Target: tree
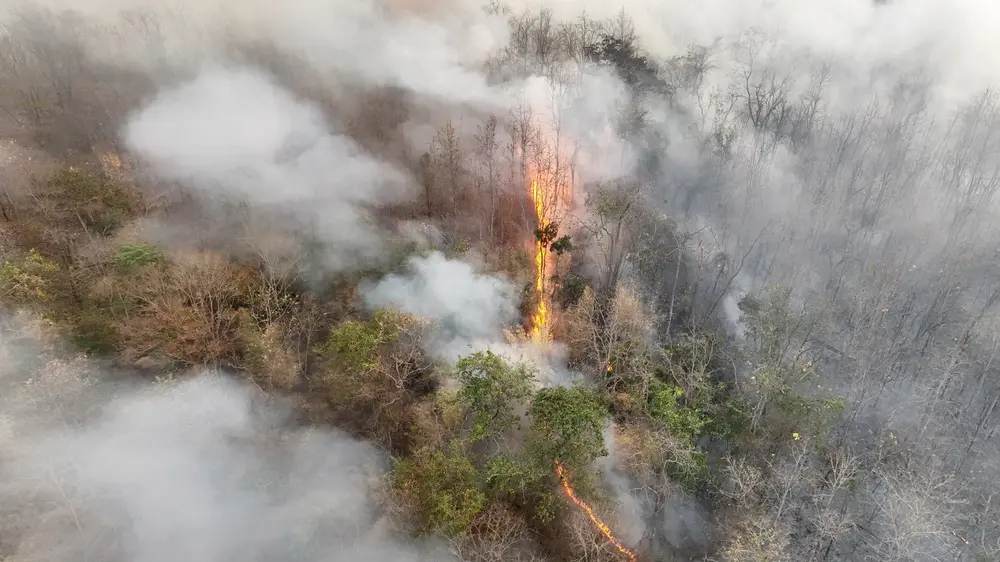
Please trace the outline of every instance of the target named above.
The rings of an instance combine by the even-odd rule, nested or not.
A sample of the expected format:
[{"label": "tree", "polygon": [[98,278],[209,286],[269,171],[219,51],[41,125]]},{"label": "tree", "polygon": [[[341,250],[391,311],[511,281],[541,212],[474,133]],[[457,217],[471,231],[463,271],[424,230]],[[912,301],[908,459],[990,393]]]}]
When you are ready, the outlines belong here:
[{"label": "tree", "polygon": [[536,462],[550,465],[555,459],[563,464],[577,479],[584,478],[594,460],[607,454],[604,443],[603,431],[607,420],[607,411],[598,394],[591,389],[580,387],[557,387],[541,389],[535,396],[529,410],[532,421],[527,442]]},{"label": "tree", "polygon": [[501,168],[499,160],[500,140],[498,136],[498,118],[492,115],[480,126],[475,138],[475,160],[477,164],[476,184],[479,191],[479,207],[487,219],[479,221],[480,237],[480,242],[492,244],[505,238],[504,224],[499,222],[499,214],[501,201]]},{"label": "tree", "polygon": [[182,365],[223,364],[236,359],[239,322],[239,306],[249,278],[248,272],[215,252],[172,252],[165,260],[151,262],[115,280],[116,288],[111,297],[113,306],[109,309],[117,320],[121,337],[119,344],[123,359],[134,362],[149,356],[159,356]]},{"label": "tree", "polygon": [[479,473],[468,457],[459,449],[446,452],[424,449],[410,458],[396,460],[395,484],[415,505],[422,520],[421,531],[426,532],[439,531],[450,536],[467,535],[474,520],[486,504],[486,496],[480,491]]},{"label": "tree", "polygon": [[631,286],[619,285],[610,301],[602,305],[596,292],[587,287],[576,304],[565,315],[565,338],[570,347],[571,359],[575,365],[605,379],[610,390],[614,391],[637,388],[639,395],[644,396],[653,368],[652,348],[650,344],[653,334],[653,321]]},{"label": "tree", "polygon": [[606,300],[611,298],[624,275],[627,263],[637,249],[639,232],[634,228],[641,213],[644,198],[641,186],[637,183],[625,180],[618,180],[597,185],[587,195],[585,204],[590,216],[581,226],[588,237],[590,256],[598,273],[597,290],[599,298]]},{"label": "tree", "polygon": [[456,364],[455,371],[456,377],[461,386],[458,392],[458,398],[465,408],[467,417],[471,418],[472,424],[469,441],[477,442],[498,437],[518,424],[519,416],[514,407],[530,395],[536,371],[526,363],[509,364],[502,357],[488,350],[461,358]]},{"label": "tree", "polygon": [[414,428],[412,409],[418,398],[431,393],[437,386],[433,373],[433,362],[423,350],[424,338],[430,325],[419,317],[380,307],[367,320],[346,320],[334,329],[326,343],[317,350],[322,362],[322,368],[311,376],[313,386],[323,390],[347,422],[358,424],[365,430],[373,433],[375,438],[395,447],[405,447]]},{"label": "tree", "polygon": [[465,172],[464,165],[465,156],[457,132],[449,119],[436,134],[432,141],[429,153],[429,172],[434,187],[433,192],[428,190],[428,197],[434,197],[434,205],[428,199],[428,208],[442,216],[457,216],[463,193]]},{"label": "tree", "polygon": [[499,502],[492,502],[471,521],[472,533],[451,539],[452,552],[462,560],[470,562],[540,562],[545,559],[529,551],[526,547],[531,542],[531,532],[524,519],[517,511]]}]

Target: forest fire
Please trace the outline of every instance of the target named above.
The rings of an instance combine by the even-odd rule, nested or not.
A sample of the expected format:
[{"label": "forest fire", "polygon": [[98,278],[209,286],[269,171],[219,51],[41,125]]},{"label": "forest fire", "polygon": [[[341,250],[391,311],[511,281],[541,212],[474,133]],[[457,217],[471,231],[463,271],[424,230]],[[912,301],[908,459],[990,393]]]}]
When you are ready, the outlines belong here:
[{"label": "forest fire", "polygon": [[581,500],[577,498],[574,490],[569,483],[565,468],[558,460],[554,460],[555,468],[565,494],[569,499],[586,513],[592,522],[613,545],[632,562],[636,561],[636,554],[622,544],[620,540],[616,537],[608,525],[599,519],[594,513],[591,507]]},{"label": "forest fire", "polygon": [[534,205],[537,222],[537,229],[535,247],[535,289],[537,297],[536,310],[532,317],[532,331],[535,338],[540,338],[547,333],[549,319],[547,297],[545,287],[546,266],[548,259],[548,250],[539,233],[544,232],[549,222],[545,214],[544,203],[545,191],[537,179],[532,179],[530,186],[530,194]]}]

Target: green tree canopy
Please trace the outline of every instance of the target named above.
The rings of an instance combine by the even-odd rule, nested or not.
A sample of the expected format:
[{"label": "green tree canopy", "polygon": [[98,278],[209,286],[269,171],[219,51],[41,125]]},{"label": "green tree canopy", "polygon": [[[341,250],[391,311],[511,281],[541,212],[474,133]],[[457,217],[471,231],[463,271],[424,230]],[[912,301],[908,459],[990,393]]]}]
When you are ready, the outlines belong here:
[{"label": "green tree canopy", "polygon": [[536,394],[529,411],[532,421],[528,439],[530,449],[540,462],[550,463],[556,458],[574,473],[586,468],[596,459],[607,454],[604,444],[603,431],[606,423],[607,411],[597,393],[590,389],[581,387],[557,387],[542,389]]},{"label": "green tree canopy", "polygon": [[529,396],[531,392],[531,382],[535,377],[535,369],[526,363],[510,364],[497,354],[487,350],[464,357],[457,362],[455,370],[457,378],[461,385],[458,396],[467,416],[472,419],[472,428],[469,440],[474,442],[483,440],[497,435],[516,426],[518,421],[515,405]]}]

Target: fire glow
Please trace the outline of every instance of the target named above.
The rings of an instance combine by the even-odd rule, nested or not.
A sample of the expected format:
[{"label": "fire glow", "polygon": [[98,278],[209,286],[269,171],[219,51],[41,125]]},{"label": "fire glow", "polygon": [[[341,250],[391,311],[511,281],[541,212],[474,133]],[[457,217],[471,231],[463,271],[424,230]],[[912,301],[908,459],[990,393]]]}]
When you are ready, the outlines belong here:
[{"label": "fire glow", "polygon": [[636,562],[636,554],[622,544],[620,540],[615,536],[608,525],[595,515],[591,507],[577,497],[574,490],[570,484],[564,467],[558,460],[554,460],[555,468],[565,494],[570,500],[584,511],[595,526],[614,546],[632,562]]},{"label": "fire glow", "polygon": [[[536,310],[532,317],[532,331],[535,338],[540,338],[547,333],[549,319],[547,297],[545,286],[546,263],[548,259],[548,251],[540,235],[536,233],[535,252],[535,287],[537,298]],[[538,228],[538,233],[544,232],[550,222],[545,215],[544,202],[545,192],[537,179],[531,179],[530,194],[534,205]]]}]

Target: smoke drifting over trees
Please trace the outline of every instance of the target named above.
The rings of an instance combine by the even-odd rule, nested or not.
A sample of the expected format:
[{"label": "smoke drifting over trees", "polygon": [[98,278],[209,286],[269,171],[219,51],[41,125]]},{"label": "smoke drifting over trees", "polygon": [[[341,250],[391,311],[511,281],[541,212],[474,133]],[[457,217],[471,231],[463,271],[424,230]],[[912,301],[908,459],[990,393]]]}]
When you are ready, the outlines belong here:
[{"label": "smoke drifting over trees", "polygon": [[382,232],[369,220],[367,207],[376,203],[387,204],[405,197],[410,184],[399,170],[362,152],[353,140],[326,132],[321,111],[298,101],[288,92],[257,71],[207,68],[181,88],[161,93],[129,121],[124,136],[127,147],[152,168],[152,172],[165,179],[174,180],[208,194],[217,191],[238,197],[254,207],[274,207],[290,214],[290,223],[335,249],[327,265],[335,269],[353,268],[379,259],[385,251]]},{"label": "smoke drifting over trees", "polygon": [[[376,560],[449,559],[446,554],[434,554],[434,545],[403,544],[394,539],[370,490],[385,462],[372,448],[336,431],[301,431],[289,426],[282,407],[262,407],[258,392],[209,374],[170,387],[162,386],[130,392],[109,400],[80,427],[75,419],[48,420],[38,415],[30,426],[12,428],[25,436],[5,444],[4,510],[13,513],[40,510],[44,516],[22,536],[23,555],[48,560],[78,560],[82,553],[104,559],[119,549],[131,560],[225,560],[237,557],[253,560],[299,559],[308,560],[345,560],[360,556]],[[66,366],[65,384],[86,376],[85,362]],[[77,405],[73,396],[59,398],[62,409]],[[14,388],[17,399],[38,391],[34,388],[21,392]]]},{"label": "smoke drifting over trees", "polygon": [[[153,2],[142,0],[1,0],[0,127],[3,160],[0,237],[4,369],[0,445],[0,560],[474,560],[616,560],[622,555],[561,495],[553,458],[566,465],[577,491],[642,560],[993,560],[1000,555],[998,482],[1000,403],[997,248],[1000,244],[1000,66],[993,64],[1000,9],[976,0],[678,2],[466,2],[435,0]],[[529,336],[542,306],[552,311],[538,338]]]}]

